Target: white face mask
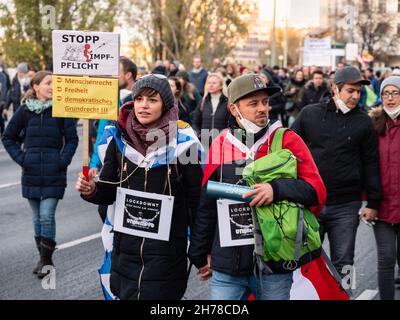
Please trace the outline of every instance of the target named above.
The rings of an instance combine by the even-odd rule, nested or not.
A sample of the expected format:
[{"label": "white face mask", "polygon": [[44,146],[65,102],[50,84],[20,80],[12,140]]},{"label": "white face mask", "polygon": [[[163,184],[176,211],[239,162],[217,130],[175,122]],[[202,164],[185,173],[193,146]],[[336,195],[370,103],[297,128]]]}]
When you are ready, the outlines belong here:
[{"label": "white face mask", "polygon": [[397,119],[400,115],[400,106],[398,106],[395,108],[390,108],[390,109],[384,106],[383,108],[387,115],[393,120]]},{"label": "white face mask", "polygon": [[254,134],[256,134],[266,127],[268,125],[269,121],[269,119],[265,127],[260,127],[254,123],[249,120],[244,118],[241,114],[236,105],[235,106],[239,116],[239,121],[240,123],[247,132]]},{"label": "white face mask", "polygon": [[334,96],[334,100],[337,106],[342,112],[344,114],[346,114],[352,110],[353,109],[348,108],[344,101],[340,98],[338,89],[336,89],[336,95]]}]

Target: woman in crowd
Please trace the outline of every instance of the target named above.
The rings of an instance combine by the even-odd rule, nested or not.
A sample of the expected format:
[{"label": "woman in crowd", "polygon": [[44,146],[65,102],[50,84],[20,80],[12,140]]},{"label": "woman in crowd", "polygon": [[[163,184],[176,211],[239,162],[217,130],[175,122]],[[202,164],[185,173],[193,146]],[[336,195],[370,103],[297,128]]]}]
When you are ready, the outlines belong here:
[{"label": "woman in crowd", "polygon": [[393,76],[388,78],[382,83],[381,90],[382,106],[375,109],[371,112],[371,115],[378,135],[380,168],[383,196],[374,230],[377,245],[378,261],[378,281],[380,296],[381,300],[394,300],[395,296],[395,271],[396,259],[400,259],[400,161],[400,77]]},{"label": "woman in crowd", "polygon": [[224,79],[219,73],[211,73],[207,79],[205,87],[205,95],[202,101],[194,113],[193,118],[193,127],[199,135],[202,129],[212,130],[215,129],[221,131],[227,128],[230,115],[227,105],[228,101],[227,97],[223,93]]},{"label": "woman in crowd", "polygon": [[[191,214],[195,213],[199,201],[202,176],[202,171],[199,161],[198,152],[201,146],[192,129],[185,123],[178,121],[178,109],[167,78],[160,75],[150,74],[139,79],[134,85],[132,94],[133,102],[125,105],[120,109],[119,117],[116,127],[107,129],[112,133],[106,147],[104,165],[96,183],[91,175],[87,180],[81,173],[75,186],[85,200],[95,204],[112,205],[117,199],[117,190],[134,190],[140,193],[144,203],[151,202],[155,194],[159,197],[173,197],[173,205],[169,212],[172,216],[169,232],[169,240],[165,241],[152,238],[145,235],[133,235],[122,230],[113,230],[110,276],[110,292],[117,298],[122,300],[133,299],[181,299],[187,287],[187,232]],[[116,209],[114,217],[108,216],[105,226],[128,212],[130,223],[160,223],[159,228],[163,228],[159,211],[127,207],[125,200],[120,211]],[[188,165],[187,154],[190,154],[191,161]],[[142,228],[150,228],[148,224]]]},{"label": "woman in crowd", "polygon": [[179,110],[179,120],[185,121],[189,124],[191,123],[190,114],[188,107],[183,104],[182,99],[182,85],[177,77],[171,76],[168,79],[171,89],[172,92],[175,98],[176,105],[178,106]]},{"label": "woman in crowd", "polygon": [[183,104],[189,108],[190,113],[194,112],[198,105],[199,105],[202,98],[200,94],[193,84],[190,82],[188,73],[185,71],[179,71],[176,75],[176,76],[179,80],[181,83],[183,89],[182,92],[182,100]]},{"label": "woman in crowd", "polygon": [[33,213],[34,234],[36,245],[40,255],[40,259],[33,271],[40,279],[47,274],[45,266],[53,266],[52,256],[55,249],[56,230],[55,213],[58,202],[62,199],[65,191],[67,169],[72,159],[78,145],[78,138],[75,123],[72,119],[52,118],[52,73],[45,71],[39,71],[33,77],[30,84],[32,89],[23,104],[17,111],[10,121],[3,138],[3,145],[12,158],[16,162],[22,167],[22,196],[28,200]]}]

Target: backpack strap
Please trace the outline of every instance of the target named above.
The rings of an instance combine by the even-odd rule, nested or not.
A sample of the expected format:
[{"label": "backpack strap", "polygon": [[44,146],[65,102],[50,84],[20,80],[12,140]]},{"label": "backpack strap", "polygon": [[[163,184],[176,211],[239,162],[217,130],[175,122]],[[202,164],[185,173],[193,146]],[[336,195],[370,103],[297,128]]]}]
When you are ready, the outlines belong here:
[{"label": "backpack strap", "polygon": [[280,128],[275,131],[275,132],[272,143],[271,142],[271,147],[270,151],[273,152],[274,152],[278,151],[282,149],[283,140],[283,136],[287,130],[290,130],[287,128]]}]

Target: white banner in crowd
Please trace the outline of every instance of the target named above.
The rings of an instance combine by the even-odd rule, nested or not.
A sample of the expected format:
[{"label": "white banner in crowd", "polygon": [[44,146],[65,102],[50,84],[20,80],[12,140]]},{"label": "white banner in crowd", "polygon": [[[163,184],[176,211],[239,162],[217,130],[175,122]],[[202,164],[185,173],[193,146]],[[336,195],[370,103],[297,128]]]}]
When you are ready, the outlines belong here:
[{"label": "white banner in crowd", "polygon": [[306,66],[314,66],[312,65],[323,67],[331,65],[331,37],[326,37],[321,39],[319,38],[312,38],[308,37],[304,39],[303,60],[303,65]]},{"label": "white banner in crowd", "polygon": [[87,32],[64,30],[54,30],[52,33],[53,57],[53,66],[54,74],[63,75],[92,76],[110,76],[118,77],[119,73],[120,37],[119,33],[101,32]]}]

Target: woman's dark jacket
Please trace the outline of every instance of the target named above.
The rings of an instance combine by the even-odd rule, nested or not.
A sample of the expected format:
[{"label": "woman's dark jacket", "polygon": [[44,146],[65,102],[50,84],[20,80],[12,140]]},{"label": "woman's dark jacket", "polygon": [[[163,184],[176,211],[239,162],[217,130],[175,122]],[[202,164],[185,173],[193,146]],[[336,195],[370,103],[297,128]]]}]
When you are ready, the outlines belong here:
[{"label": "woman's dark jacket", "polygon": [[[62,199],[64,194],[67,183],[66,182],[67,168],[71,162],[78,145],[78,139],[75,122],[71,119],[52,118],[52,108],[45,109],[40,115],[29,111],[25,105],[22,105],[12,117],[3,137],[3,143],[6,150],[14,161],[18,163],[22,168],[22,193],[24,198],[33,199],[42,199],[51,198]],[[21,138],[24,138],[23,149],[20,144]]]},{"label": "woman's dark jacket", "polygon": [[[179,159],[177,165],[169,165],[171,171],[170,178],[174,204],[170,236],[169,241],[163,241],[129,235],[114,231],[113,250],[112,255],[110,285],[112,293],[120,299],[127,300],[147,300],[151,299],[172,300],[181,299],[186,291],[187,281],[187,232],[191,215],[196,212],[199,201],[201,189],[202,170],[199,163],[182,165]],[[147,186],[145,191],[145,168],[140,168],[133,173],[126,182],[122,182],[122,187],[128,189],[168,195],[169,191],[167,180],[168,166],[163,166],[156,168],[151,168],[147,173]],[[107,149],[104,164],[100,176],[100,180],[107,181],[120,181],[120,163],[122,155],[116,145],[115,140],[112,140]],[[95,204],[104,205],[110,205],[115,201],[117,185],[113,185],[97,182],[97,191],[94,196],[84,199]],[[127,167],[122,173],[124,179],[138,167],[124,157]],[[128,137],[121,126],[117,125],[124,138],[129,141]]]}]

